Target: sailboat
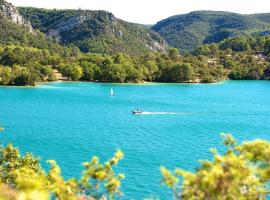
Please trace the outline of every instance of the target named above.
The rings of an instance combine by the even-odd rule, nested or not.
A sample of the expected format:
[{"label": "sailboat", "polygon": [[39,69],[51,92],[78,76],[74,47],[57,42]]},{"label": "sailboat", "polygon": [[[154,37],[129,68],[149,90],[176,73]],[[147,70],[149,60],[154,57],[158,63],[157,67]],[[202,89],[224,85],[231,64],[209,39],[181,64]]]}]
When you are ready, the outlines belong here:
[{"label": "sailboat", "polygon": [[115,94],[112,88],[111,87],[110,96],[112,96],[110,97],[115,96]]}]

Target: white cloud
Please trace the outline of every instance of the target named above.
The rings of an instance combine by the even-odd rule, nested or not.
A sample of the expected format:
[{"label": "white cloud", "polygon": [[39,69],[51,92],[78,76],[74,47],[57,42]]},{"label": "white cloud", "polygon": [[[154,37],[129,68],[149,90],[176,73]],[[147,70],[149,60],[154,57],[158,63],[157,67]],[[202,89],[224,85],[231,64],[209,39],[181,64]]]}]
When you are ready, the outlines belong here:
[{"label": "white cloud", "polygon": [[17,6],[28,6],[48,8],[76,9],[80,8],[84,9],[99,10],[105,10],[109,11],[113,13],[119,18],[123,19],[127,21],[148,24],[152,24],[160,20],[168,17],[172,15],[187,13],[191,11],[198,10],[211,10],[228,11],[241,13],[246,14],[253,13],[270,12],[270,0],[131,0],[70,0],[7,0]]}]

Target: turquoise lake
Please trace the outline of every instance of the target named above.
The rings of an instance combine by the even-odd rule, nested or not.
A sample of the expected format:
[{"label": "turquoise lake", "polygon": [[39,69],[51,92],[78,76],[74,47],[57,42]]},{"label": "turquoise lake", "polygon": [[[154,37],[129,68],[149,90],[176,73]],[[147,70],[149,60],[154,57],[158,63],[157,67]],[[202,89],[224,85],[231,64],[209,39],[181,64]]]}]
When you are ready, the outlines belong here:
[{"label": "turquoise lake", "polygon": [[[81,163],[89,160],[94,155],[98,155],[103,162],[110,158],[118,147],[125,153],[125,157],[117,167],[117,171],[122,172],[126,175],[122,188],[124,194],[123,199],[142,199],[148,197],[158,197],[162,199],[172,199],[169,190],[160,184],[161,179],[159,168],[163,165],[171,169],[177,167],[193,171],[198,165],[198,159],[210,159],[211,155],[208,150],[211,147],[216,147],[221,151],[223,150],[220,132],[230,132],[240,141],[249,140],[258,138],[270,140],[270,81],[225,81],[217,84],[149,84],[145,85],[125,84],[111,84],[76,82],[66,83],[53,83],[41,85],[37,87],[0,87],[0,126],[5,126],[5,131],[0,136],[1,142],[5,144],[12,142],[23,152],[32,152],[41,158],[43,167],[48,168],[46,160],[55,159],[60,166],[65,177],[79,176],[83,168]],[[132,115],[130,111],[139,108],[150,113],[144,115]],[[111,87],[116,92],[116,97],[109,97]]]}]

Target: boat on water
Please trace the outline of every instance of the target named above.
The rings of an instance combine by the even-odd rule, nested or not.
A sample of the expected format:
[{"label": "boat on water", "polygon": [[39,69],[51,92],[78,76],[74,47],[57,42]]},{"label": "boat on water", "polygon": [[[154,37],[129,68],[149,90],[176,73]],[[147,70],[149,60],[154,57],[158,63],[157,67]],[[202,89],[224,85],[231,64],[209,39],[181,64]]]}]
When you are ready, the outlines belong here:
[{"label": "boat on water", "polygon": [[115,94],[112,88],[111,87],[110,95],[111,97],[115,96]]},{"label": "boat on water", "polygon": [[131,111],[133,115],[134,113],[135,115],[138,114],[143,114],[143,111],[138,109]]}]

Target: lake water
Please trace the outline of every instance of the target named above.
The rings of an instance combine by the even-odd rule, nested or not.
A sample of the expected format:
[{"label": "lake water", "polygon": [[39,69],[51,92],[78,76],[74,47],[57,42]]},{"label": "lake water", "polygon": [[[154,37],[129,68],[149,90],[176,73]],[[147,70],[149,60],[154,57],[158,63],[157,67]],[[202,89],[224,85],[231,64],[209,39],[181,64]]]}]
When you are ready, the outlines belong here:
[{"label": "lake water", "polygon": [[[117,148],[123,149],[126,157],[119,164],[116,170],[126,174],[122,189],[124,193],[123,199],[142,199],[146,197],[159,197],[163,199],[170,199],[170,191],[160,184],[161,178],[159,168],[163,165],[171,169],[178,167],[193,171],[198,164],[197,160],[210,158],[209,147],[216,147],[222,150],[220,132],[231,132],[240,141],[258,138],[270,140],[270,81],[227,81],[216,84],[152,84],[144,85],[122,84],[109,84],[76,82],[72,83],[57,83],[47,84],[36,87],[21,88],[17,87],[0,87],[0,126],[5,126],[5,131],[0,137],[1,141],[5,144],[11,142],[18,146],[22,152],[31,152],[41,157],[43,166],[48,167],[45,161],[49,159],[55,159],[62,168],[62,172],[65,177],[79,176],[82,169],[81,163],[90,159],[93,155],[97,155],[104,161],[112,156]],[[130,111],[137,108],[141,108],[150,113],[144,115],[132,115]],[[115,98],[109,96],[111,86],[116,94]]]}]

